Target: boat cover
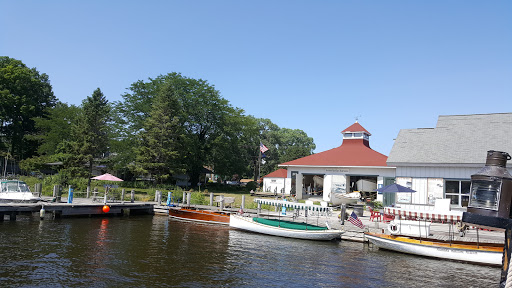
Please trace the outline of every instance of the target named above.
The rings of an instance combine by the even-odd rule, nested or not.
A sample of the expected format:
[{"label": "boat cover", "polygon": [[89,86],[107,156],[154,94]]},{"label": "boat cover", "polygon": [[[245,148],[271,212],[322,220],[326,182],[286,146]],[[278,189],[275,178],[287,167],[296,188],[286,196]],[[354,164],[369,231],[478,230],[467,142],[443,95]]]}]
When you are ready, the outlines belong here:
[{"label": "boat cover", "polygon": [[305,223],[301,222],[286,221],[274,219],[258,218],[257,217],[253,218],[253,220],[258,223],[275,227],[279,227],[288,229],[301,230],[328,230],[328,227],[322,227]]}]

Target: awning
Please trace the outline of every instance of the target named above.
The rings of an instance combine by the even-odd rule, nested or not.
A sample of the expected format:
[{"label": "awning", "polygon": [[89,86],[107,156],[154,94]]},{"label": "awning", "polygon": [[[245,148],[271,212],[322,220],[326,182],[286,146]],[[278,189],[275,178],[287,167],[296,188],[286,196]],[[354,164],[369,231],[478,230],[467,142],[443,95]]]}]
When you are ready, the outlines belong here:
[{"label": "awning", "polygon": [[304,203],[292,202],[281,200],[272,200],[259,198],[255,198],[253,202],[260,203],[266,205],[276,206],[281,207],[297,209],[314,211],[325,212],[330,211],[333,209],[330,207],[326,207],[318,205],[308,205]]},{"label": "awning", "polygon": [[461,211],[450,211],[428,210],[420,210],[408,209],[392,207],[384,207],[384,213],[390,215],[401,216],[410,219],[414,219],[432,221],[439,221],[454,222],[461,221],[463,212]]}]

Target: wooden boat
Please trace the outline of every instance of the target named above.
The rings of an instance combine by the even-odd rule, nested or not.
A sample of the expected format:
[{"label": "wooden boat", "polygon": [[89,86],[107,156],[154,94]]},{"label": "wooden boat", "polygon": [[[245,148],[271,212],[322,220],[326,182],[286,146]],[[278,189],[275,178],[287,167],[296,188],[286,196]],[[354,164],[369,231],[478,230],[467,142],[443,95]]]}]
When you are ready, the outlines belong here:
[{"label": "wooden boat", "polygon": [[229,213],[220,211],[215,211],[201,210],[193,208],[177,207],[169,207],[169,216],[172,218],[183,220],[200,222],[216,224],[229,225],[230,219]]},{"label": "wooden boat", "polygon": [[[283,220],[279,215],[279,219],[269,219],[257,217],[247,217],[231,214],[230,217],[230,226],[236,228],[248,231],[270,235],[300,239],[313,240],[331,240],[340,237],[343,231],[310,224],[306,222],[298,222]],[[279,207],[279,211],[283,208],[288,208],[295,209],[297,212],[301,210],[328,214],[332,208],[318,205],[310,205],[302,203],[291,202],[282,200],[257,199],[253,200],[260,205],[262,204]],[[309,214],[305,211],[305,215]]]},{"label": "wooden boat", "polygon": [[504,244],[488,243],[481,243],[458,241],[449,242],[430,238],[423,238],[381,234],[377,233],[366,232],[365,236],[372,243],[380,248],[405,253],[429,257],[467,262],[497,266],[501,266],[504,246]]},{"label": "wooden boat", "polygon": [[332,240],[340,237],[343,231],[339,230],[330,229],[327,227],[323,227],[305,223],[301,223],[276,219],[270,219],[254,217],[247,217],[231,214],[230,217],[230,226],[234,228],[259,233],[276,236],[309,240]]}]

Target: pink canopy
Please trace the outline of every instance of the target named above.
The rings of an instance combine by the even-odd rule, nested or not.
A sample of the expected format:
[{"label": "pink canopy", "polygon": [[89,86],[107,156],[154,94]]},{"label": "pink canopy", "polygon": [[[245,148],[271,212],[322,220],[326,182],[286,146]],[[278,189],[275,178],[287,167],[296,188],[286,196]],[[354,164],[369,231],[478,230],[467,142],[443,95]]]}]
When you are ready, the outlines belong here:
[{"label": "pink canopy", "polygon": [[93,177],[90,179],[97,180],[114,181],[123,181],[123,180],[112,175],[108,173],[105,174],[94,177]]}]

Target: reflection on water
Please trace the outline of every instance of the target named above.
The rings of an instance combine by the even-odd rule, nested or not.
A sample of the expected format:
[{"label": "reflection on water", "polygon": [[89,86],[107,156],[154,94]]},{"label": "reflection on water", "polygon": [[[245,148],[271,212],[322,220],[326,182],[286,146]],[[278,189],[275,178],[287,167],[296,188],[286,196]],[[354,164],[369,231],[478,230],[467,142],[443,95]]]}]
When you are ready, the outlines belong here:
[{"label": "reflection on water", "polygon": [[380,250],[369,250],[359,243],[347,242],[319,242],[281,238],[243,232],[223,226],[176,221],[163,216],[139,216],[116,218],[85,218],[38,221],[20,217],[17,221],[0,222],[0,283],[2,287],[219,287],[241,286],[246,287],[452,287],[488,287],[499,283],[500,269],[496,268],[417,257]]}]

